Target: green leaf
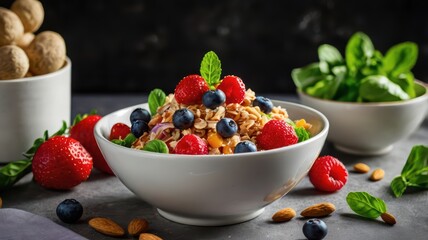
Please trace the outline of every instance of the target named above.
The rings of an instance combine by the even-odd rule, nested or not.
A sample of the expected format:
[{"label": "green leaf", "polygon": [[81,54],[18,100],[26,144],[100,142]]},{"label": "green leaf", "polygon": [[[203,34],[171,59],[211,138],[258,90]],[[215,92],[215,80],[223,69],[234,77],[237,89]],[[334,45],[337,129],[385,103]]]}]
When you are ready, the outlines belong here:
[{"label": "green leaf", "polygon": [[150,111],[152,116],[156,114],[158,107],[162,106],[165,103],[166,95],[161,89],[156,89],[158,88],[154,89],[149,93],[148,99],[148,103]]},{"label": "green leaf", "polygon": [[349,206],[353,211],[359,215],[364,217],[373,219],[379,217],[383,213],[387,212],[387,208],[385,202],[381,199],[373,196],[366,192],[350,192],[347,196],[346,200]]},{"label": "green leaf", "polygon": [[25,160],[14,161],[16,162],[11,162],[1,168],[0,169],[0,191],[3,190],[7,189],[11,187],[24,176],[28,173],[31,172],[31,160],[29,159],[23,159]]},{"label": "green leaf", "polygon": [[420,145],[417,145],[413,146],[404,166],[402,170],[401,175],[405,177],[405,178],[409,178],[413,175],[418,173],[421,169],[428,167],[428,146]]},{"label": "green leaf", "polygon": [[391,189],[395,196],[396,197],[401,197],[405,191],[407,187],[407,183],[406,182],[403,178],[402,176],[398,176],[394,178],[390,185]]},{"label": "green leaf", "polygon": [[216,84],[220,83],[220,78],[222,70],[221,67],[221,63],[218,57],[215,52],[211,51],[209,51],[209,52],[205,54],[203,58],[201,63],[200,70],[201,75],[205,80],[212,89]]},{"label": "green leaf", "polygon": [[375,75],[373,76],[369,76],[363,79],[360,86],[359,90],[359,94],[361,98],[367,101],[376,102],[398,101],[402,100],[406,100],[410,98],[408,94],[401,89],[401,87],[389,80],[387,77],[379,75]]},{"label": "green leaf", "polygon": [[313,63],[311,64],[301,68],[297,68],[292,70],[291,75],[294,82],[298,89],[304,89],[308,87],[325,78],[325,76],[321,71],[319,65],[319,63]]},{"label": "green leaf", "polygon": [[372,42],[370,38],[365,34],[361,32],[356,32],[358,33],[353,34],[349,40],[346,47],[345,54],[346,63],[350,71],[356,72],[367,64],[367,60],[371,58],[374,54],[375,50]]},{"label": "green leaf", "polygon": [[302,142],[310,138],[310,135],[308,131],[303,127],[294,127],[295,132],[298,137],[298,142]]},{"label": "green leaf", "polygon": [[384,63],[383,67],[384,71],[388,73],[388,75],[392,77],[396,77],[403,73],[410,72],[414,66],[417,60],[418,56],[418,47],[416,43],[410,42],[403,42],[392,47],[388,50],[385,56],[383,61]]},{"label": "green leaf", "polygon": [[169,153],[169,150],[165,142],[161,140],[157,139],[155,139],[148,142],[144,145],[143,150],[149,151],[152,152],[165,153]]},{"label": "green leaf", "polygon": [[130,133],[123,139],[112,139],[111,142],[115,143],[115,144],[130,148],[137,139],[132,133]]},{"label": "green leaf", "polygon": [[344,60],[341,54],[338,49],[331,45],[327,44],[322,44],[324,45],[320,45],[318,49],[318,54],[320,62],[327,62],[331,67],[343,64]]}]

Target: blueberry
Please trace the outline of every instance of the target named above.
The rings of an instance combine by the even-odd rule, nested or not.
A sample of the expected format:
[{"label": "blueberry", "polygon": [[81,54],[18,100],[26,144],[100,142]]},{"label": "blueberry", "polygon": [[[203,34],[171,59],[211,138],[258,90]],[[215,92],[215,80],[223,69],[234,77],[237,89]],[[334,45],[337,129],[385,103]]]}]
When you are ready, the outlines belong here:
[{"label": "blueberry", "polygon": [[173,123],[174,127],[179,129],[181,130],[189,128],[193,125],[194,120],[194,116],[193,112],[192,112],[186,108],[182,108],[174,112],[173,117]]},{"label": "blueberry", "polygon": [[225,102],[226,98],[226,97],[223,91],[219,89],[215,90],[210,90],[204,93],[202,99],[203,105],[207,107],[207,108],[214,109],[221,105]]},{"label": "blueberry", "polygon": [[267,114],[271,112],[273,108],[273,104],[271,100],[262,96],[257,96],[253,102],[253,106],[258,106],[262,112],[266,113]]},{"label": "blueberry", "polygon": [[324,221],[323,221],[319,219],[310,219],[303,225],[303,229],[302,229],[305,236],[310,240],[320,240],[324,238],[327,234],[328,230],[327,231],[327,226]]},{"label": "blueberry", "polygon": [[132,122],[131,129],[131,133],[137,138],[138,138],[144,134],[144,133],[149,131],[149,127],[147,123],[148,122],[146,122],[142,120],[136,120]]},{"label": "blueberry", "polygon": [[74,223],[78,221],[81,217],[83,213],[83,208],[82,206],[77,200],[73,199],[66,199],[58,205],[56,209],[56,213],[59,219],[64,222],[67,223]]},{"label": "blueberry", "polygon": [[234,153],[240,153],[251,152],[255,152],[257,151],[257,147],[256,146],[253,142],[247,140],[245,141],[239,142],[236,146],[234,150]]},{"label": "blueberry", "polygon": [[237,124],[236,123],[233,119],[227,118],[222,118],[216,125],[216,130],[221,136],[226,138],[231,137],[237,132],[238,128]]},{"label": "blueberry", "polygon": [[147,123],[151,120],[151,116],[149,112],[145,109],[141,108],[137,108],[131,113],[130,118],[131,123],[132,123],[137,120],[141,120]]}]

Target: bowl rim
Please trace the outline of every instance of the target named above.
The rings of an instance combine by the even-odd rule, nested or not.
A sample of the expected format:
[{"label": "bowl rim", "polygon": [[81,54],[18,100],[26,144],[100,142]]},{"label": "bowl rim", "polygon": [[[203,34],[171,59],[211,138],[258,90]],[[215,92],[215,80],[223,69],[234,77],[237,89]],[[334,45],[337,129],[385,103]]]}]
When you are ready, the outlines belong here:
[{"label": "bowl rim", "polygon": [[28,77],[25,77],[17,79],[12,79],[0,80],[0,85],[3,84],[7,84],[20,83],[24,82],[42,80],[47,78],[56,77],[54,76],[63,74],[63,72],[67,71],[72,68],[71,67],[72,63],[70,58],[68,57],[66,57],[64,65],[59,69],[53,72],[45,74],[32,76]]},{"label": "bowl rim", "polygon": [[288,149],[292,150],[293,149],[310,144],[316,141],[320,138],[327,137],[328,132],[330,124],[327,118],[324,114],[317,110],[308,106],[296,103],[282,101],[276,100],[272,100],[273,104],[278,104],[278,103],[291,105],[295,107],[303,108],[307,111],[314,113],[320,118],[324,126],[318,134],[302,142],[299,142],[295,144],[279,148],[268,150],[246,153],[233,154],[207,155],[201,155],[179,154],[169,154],[152,152],[129,148],[113,143],[103,136],[101,132],[101,125],[106,122],[108,118],[114,115],[120,114],[120,112],[125,112],[132,108],[141,107],[140,106],[148,103],[142,103],[126,107],[112,112],[106,115],[99,120],[96,124],[94,128],[94,134],[97,140],[100,140],[107,143],[110,146],[119,150],[130,150],[130,153],[137,154],[141,154],[141,156],[149,156],[167,158],[178,159],[189,158],[195,159],[200,158],[218,160],[225,159],[225,155],[228,159],[233,158],[241,158],[242,156],[255,155],[263,155],[278,154]]},{"label": "bowl rim", "polygon": [[415,80],[415,84],[417,84],[425,89],[425,93],[421,95],[411,99],[398,101],[380,102],[352,102],[340,101],[328,99],[324,99],[312,96],[307,94],[300,89],[296,90],[298,94],[300,97],[302,96],[311,100],[321,102],[332,104],[342,105],[359,106],[369,106],[373,107],[378,106],[393,106],[410,104],[428,99],[428,83],[423,82],[418,80]]}]

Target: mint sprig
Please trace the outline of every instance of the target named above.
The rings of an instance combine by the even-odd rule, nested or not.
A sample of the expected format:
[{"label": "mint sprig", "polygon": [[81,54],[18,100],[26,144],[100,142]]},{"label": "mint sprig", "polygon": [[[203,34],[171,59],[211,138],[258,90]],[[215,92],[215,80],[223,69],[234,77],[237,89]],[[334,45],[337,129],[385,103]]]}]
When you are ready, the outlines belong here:
[{"label": "mint sprig", "polygon": [[148,99],[148,103],[150,111],[152,116],[156,114],[158,107],[162,106],[165,103],[166,95],[161,89],[156,89],[158,88],[154,89],[149,93]]},{"label": "mint sprig", "polygon": [[215,52],[211,51],[209,51],[209,52],[205,54],[202,60],[200,68],[200,72],[202,77],[204,78],[211,89],[214,89],[216,84],[220,82],[221,73],[222,71],[221,66],[221,62]]}]

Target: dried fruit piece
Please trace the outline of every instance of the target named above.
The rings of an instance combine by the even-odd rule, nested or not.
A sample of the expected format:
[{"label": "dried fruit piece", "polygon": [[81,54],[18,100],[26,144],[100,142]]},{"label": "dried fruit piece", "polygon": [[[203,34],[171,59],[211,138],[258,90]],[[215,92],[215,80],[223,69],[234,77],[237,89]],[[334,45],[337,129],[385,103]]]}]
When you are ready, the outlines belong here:
[{"label": "dried fruit piece", "polygon": [[141,234],[142,233],[147,231],[149,226],[147,220],[139,218],[134,218],[136,219],[132,219],[128,225],[128,232],[130,235],[135,237]]},{"label": "dried fruit piece", "polygon": [[358,163],[353,166],[355,172],[362,173],[366,173],[370,171],[370,167],[367,164],[363,163]]},{"label": "dried fruit piece", "polygon": [[296,215],[296,213],[294,209],[290,208],[285,208],[278,211],[272,216],[272,220],[275,222],[283,222],[288,221],[295,217]]},{"label": "dried fruit piece", "polygon": [[89,221],[89,225],[97,231],[101,233],[109,236],[118,237],[125,235],[125,231],[122,227],[112,220],[108,218],[98,217],[90,219]]},{"label": "dried fruit piece", "polygon": [[163,239],[153,234],[149,233],[142,233],[141,235],[140,233],[139,240],[161,240]]},{"label": "dried fruit piece", "polygon": [[390,225],[392,225],[396,224],[396,221],[395,217],[391,214],[387,212],[383,213],[381,215],[382,220],[386,223]]},{"label": "dried fruit piece", "polygon": [[384,178],[385,173],[383,169],[377,168],[379,169],[375,169],[372,173],[370,177],[370,180],[374,181],[378,181]]},{"label": "dried fruit piece", "polygon": [[302,211],[300,215],[304,217],[324,217],[329,215],[335,211],[336,209],[334,204],[327,202],[321,202],[323,203],[316,204],[308,207]]}]

